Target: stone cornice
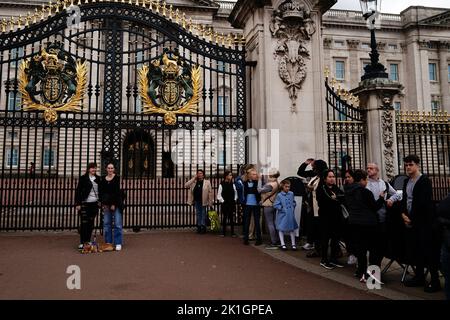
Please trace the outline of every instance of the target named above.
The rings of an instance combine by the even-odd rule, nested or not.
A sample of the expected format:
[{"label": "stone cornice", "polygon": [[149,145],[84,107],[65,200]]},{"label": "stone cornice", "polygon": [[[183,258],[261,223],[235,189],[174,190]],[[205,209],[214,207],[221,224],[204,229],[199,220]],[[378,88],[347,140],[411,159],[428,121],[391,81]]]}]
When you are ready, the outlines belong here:
[{"label": "stone cornice", "polygon": [[262,8],[265,6],[270,6],[272,1],[270,0],[238,0],[229,16],[228,20],[233,27],[241,29],[243,28],[248,14],[258,8]]}]

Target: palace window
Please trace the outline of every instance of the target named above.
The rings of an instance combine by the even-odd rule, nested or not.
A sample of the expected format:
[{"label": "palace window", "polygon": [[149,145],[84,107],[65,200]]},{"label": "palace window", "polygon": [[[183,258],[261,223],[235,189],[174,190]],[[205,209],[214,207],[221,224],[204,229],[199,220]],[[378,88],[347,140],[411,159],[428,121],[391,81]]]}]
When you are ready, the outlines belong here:
[{"label": "palace window", "polygon": [[448,65],[448,82],[450,82],[450,65]]},{"label": "palace window", "polygon": [[389,50],[393,50],[391,51],[397,50],[397,48],[398,48],[396,44],[389,44]]},{"label": "palace window", "polygon": [[229,97],[227,96],[218,96],[218,115],[225,115],[228,109],[229,103]]},{"label": "palace window", "polygon": [[220,72],[228,72],[228,68],[226,63],[222,61],[218,61],[217,64],[217,70]]},{"label": "palace window", "polygon": [[8,131],[7,136],[8,139],[13,140],[18,138],[18,132],[14,131]]},{"label": "palace window", "polygon": [[17,93],[13,91],[10,91],[8,95],[8,111],[16,111],[20,110],[21,106],[21,94],[17,92]]},{"label": "palace window", "polygon": [[429,80],[432,81],[437,81],[437,64],[435,63],[429,63]]},{"label": "palace window", "polygon": [[56,139],[55,138],[55,136],[54,132],[50,132],[52,133],[45,133],[44,136],[44,140],[48,140],[48,141]]},{"label": "palace window", "polygon": [[368,43],[362,43],[361,46],[363,49],[370,49],[370,44]]},{"label": "palace window", "polygon": [[344,47],[344,41],[336,41],[334,42],[336,47]]},{"label": "palace window", "polygon": [[438,113],[436,112],[440,111],[440,102],[435,100],[436,101],[431,101],[431,105],[432,113]]},{"label": "palace window", "polygon": [[13,48],[11,51],[11,67],[15,68],[16,66],[17,68],[18,63],[24,55],[24,48],[22,47],[18,48]]},{"label": "palace window", "polygon": [[43,166],[46,167],[53,167],[55,164],[55,151],[50,148],[46,148],[44,149]]},{"label": "palace window", "polygon": [[396,101],[395,103],[394,101],[394,107],[395,111],[400,111],[401,109],[401,102]]},{"label": "palace window", "polygon": [[16,147],[10,148],[12,147],[7,147],[6,154],[6,166],[9,167],[16,167],[18,166],[19,154],[18,148]]},{"label": "palace window", "polygon": [[343,61],[336,61],[335,65],[336,67],[335,75],[336,79],[340,80],[344,80],[345,78],[345,62]]},{"label": "palace window", "polygon": [[389,76],[390,80],[395,81],[399,81],[399,75],[398,64],[390,64],[390,71]]}]

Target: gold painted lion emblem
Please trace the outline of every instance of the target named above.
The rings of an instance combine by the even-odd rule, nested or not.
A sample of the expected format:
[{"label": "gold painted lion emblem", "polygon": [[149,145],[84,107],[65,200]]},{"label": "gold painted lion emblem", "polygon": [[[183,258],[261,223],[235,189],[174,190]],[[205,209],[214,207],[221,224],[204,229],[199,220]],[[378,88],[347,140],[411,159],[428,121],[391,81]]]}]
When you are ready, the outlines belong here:
[{"label": "gold painted lion emblem", "polygon": [[87,69],[86,62],[76,61],[63,49],[63,45],[59,42],[51,43],[39,53],[35,55],[30,59],[26,59],[21,63],[19,71],[19,91],[22,96],[23,110],[27,111],[36,110],[40,110],[44,111],[44,118],[47,123],[54,123],[58,118],[58,112],[78,112],[82,111],[82,100],[86,92],[87,80]]},{"label": "gold painted lion emblem", "polygon": [[162,114],[166,125],[175,125],[177,121],[177,115],[182,114],[197,114],[202,87],[200,66],[192,66],[181,58],[178,51],[165,49],[163,55],[158,59],[151,61],[150,65],[144,65],[139,71],[139,75],[140,95],[143,102],[143,114]]}]

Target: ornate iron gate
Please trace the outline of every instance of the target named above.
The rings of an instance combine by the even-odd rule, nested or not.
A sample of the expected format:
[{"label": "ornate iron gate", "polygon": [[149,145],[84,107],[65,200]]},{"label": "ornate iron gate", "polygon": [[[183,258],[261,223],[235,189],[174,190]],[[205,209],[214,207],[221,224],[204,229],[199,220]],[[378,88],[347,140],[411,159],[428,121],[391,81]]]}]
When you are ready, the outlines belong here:
[{"label": "ornate iron gate", "polygon": [[327,129],[328,155],[329,167],[335,171],[337,177],[340,177],[337,182],[341,183],[347,169],[358,169],[365,168],[366,164],[366,125],[365,114],[363,110],[359,108],[359,100],[347,91],[341,88],[335,79],[332,79],[331,84],[328,81],[328,72],[326,72],[326,79],[325,83],[326,91],[327,115]]},{"label": "ornate iron gate", "polygon": [[[76,229],[79,221],[73,206],[74,192],[79,176],[84,173],[87,163],[94,162],[104,165],[108,159],[114,160],[122,176],[122,185],[127,194],[127,203],[124,214],[124,228],[153,228],[186,227],[195,225],[194,209],[186,204],[187,194],[184,184],[201,167],[216,188],[225,167],[236,173],[246,159],[245,142],[240,134],[246,130],[245,55],[241,40],[230,36],[220,36],[204,26],[196,26],[201,36],[215,40],[215,44],[193,34],[194,25],[177,11],[147,1],[126,3],[120,2],[93,2],[80,5],[81,22],[75,28],[68,25],[68,13],[64,9],[69,1],[62,1],[53,5],[54,15],[28,26],[36,17],[28,17],[24,29],[0,33],[0,230],[53,230]],[[45,99],[61,99],[59,90],[70,90],[72,86],[80,85],[81,75],[77,73],[76,82],[70,64],[70,58],[86,64],[86,78],[85,93],[82,97],[82,113],[75,110],[24,110],[23,91],[20,81],[22,61],[45,59],[46,77],[38,70],[29,77],[27,91],[40,80],[40,84],[33,93],[39,98],[50,88]],[[198,65],[201,79],[198,90],[198,114],[180,113],[152,113],[148,103],[141,98],[142,91],[151,95],[156,86],[167,93],[167,103],[183,98],[187,101],[194,93],[176,86],[182,81],[192,85],[192,68]],[[163,63],[180,71],[178,83],[172,78],[170,87],[150,71]],[[154,87],[141,90],[140,77],[144,66],[149,67],[148,79]],[[51,70],[59,67],[59,71],[50,78]],[[65,57],[57,52],[66,52],[68,58],[59,65]],[[61,43],[61,51],[51,49]],[[65,79],[57,76],[65,72]]]}]

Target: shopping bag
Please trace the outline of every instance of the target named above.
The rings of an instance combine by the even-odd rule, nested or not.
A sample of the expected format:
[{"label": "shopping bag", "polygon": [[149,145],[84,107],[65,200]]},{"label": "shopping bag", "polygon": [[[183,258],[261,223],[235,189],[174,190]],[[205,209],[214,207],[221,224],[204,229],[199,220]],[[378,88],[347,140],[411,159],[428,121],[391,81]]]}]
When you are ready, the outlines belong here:
[{"label": "shopping bag", "polygon": [[210,223],[210,230],[214,232],[216,232],[220,231],[220,223],[218,215],[216,211],[214,210],[209,210],[208,212],[208,216]]}]

